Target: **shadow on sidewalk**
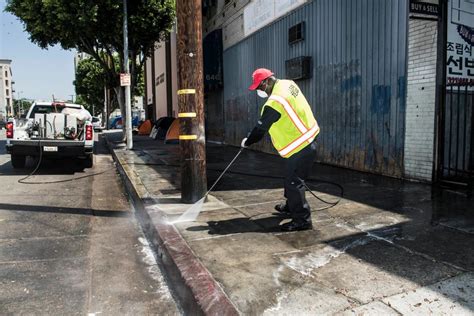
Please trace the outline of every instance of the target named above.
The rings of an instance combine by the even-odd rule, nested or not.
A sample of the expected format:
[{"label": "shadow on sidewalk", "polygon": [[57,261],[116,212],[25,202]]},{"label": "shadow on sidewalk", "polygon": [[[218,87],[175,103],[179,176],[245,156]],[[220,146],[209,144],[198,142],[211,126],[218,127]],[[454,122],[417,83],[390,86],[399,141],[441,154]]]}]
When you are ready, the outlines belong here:
[{"label": "shadow on sidewalk", "polygon": [[208,235],[225,235],[243,233],[249,233],[253,232],[260,233],[276,233],[281,232],[279,225],[285,218],[277,215],[274,216],[256,219],[246,218],[240,218],[217,221],[208,221],[206,226],[193,226],[186,229],[189,231],[208,231]]},{"label": "shadow on sidewalk", "polygon": [[126,211],[108,210],[98,210],[82,208],[58,207],[48,206],[32,205],[10,204],[0,203],[0,209],[4,210],[26,212],[34,212],[64,214],[85,215],[103,217],[125,217],[129,216],[130,212]]}]

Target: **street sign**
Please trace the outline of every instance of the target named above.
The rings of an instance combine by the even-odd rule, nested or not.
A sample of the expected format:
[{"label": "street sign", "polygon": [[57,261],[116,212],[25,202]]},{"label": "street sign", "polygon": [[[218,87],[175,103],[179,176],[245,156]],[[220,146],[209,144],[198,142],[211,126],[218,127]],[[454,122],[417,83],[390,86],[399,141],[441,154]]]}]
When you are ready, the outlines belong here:
[{"label": "street sign", "polygon": [[130,74],[126,73],[121,73],[120,76],[120,85],[123,86],[130,86]]}]

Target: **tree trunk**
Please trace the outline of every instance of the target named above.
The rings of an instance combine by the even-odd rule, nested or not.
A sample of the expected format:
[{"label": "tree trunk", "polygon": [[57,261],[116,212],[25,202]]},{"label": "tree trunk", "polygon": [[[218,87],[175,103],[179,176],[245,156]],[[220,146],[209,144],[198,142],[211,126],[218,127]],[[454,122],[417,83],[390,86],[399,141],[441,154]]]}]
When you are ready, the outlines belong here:
[{"label": "tree trunk", "polygon": [[126,120],[125,101],[124,87],[118,86],[113,88],[116,95],[119,106],[121,112],[122,122],[122,126],[123,136],[122,141],[125,142],[126,140],[126,123],[125,125]]}]

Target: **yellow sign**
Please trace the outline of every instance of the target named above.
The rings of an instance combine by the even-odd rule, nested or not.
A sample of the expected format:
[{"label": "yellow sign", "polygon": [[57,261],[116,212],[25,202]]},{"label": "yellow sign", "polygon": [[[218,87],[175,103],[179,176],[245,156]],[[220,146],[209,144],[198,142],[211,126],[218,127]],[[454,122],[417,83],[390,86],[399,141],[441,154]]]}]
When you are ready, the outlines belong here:
[{"label": "yellow sign", "polygon": [[178,113],[178,117],[181,118],[191,118],[196,117],[196,113],[194,112],[186,112],[182,113]]},{"label": "yellow sign", "polygon": [[180,89],[182,90],[178,90],[177,93],[178,95],[189,94],[195,94],[196,92],[196,90],[194,89]]}]

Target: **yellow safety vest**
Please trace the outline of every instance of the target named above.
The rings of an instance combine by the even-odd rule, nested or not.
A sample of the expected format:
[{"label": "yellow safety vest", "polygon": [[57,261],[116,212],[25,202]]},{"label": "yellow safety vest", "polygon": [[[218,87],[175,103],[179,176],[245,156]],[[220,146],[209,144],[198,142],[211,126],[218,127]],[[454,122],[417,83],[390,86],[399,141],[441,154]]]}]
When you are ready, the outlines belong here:
[{"label": "yellow safety vest", "polygon": [[300,151],[310,144],[320,132],[319,126],[306,99],[299,88],[296,83],[290,80],[278,80],[273,87],[272,93],[262,108],[261,114],[267,105],[281,114],[280,119],[273,124],[269,130],[273,145],[278,152],[282,157],[287,158]]}]

